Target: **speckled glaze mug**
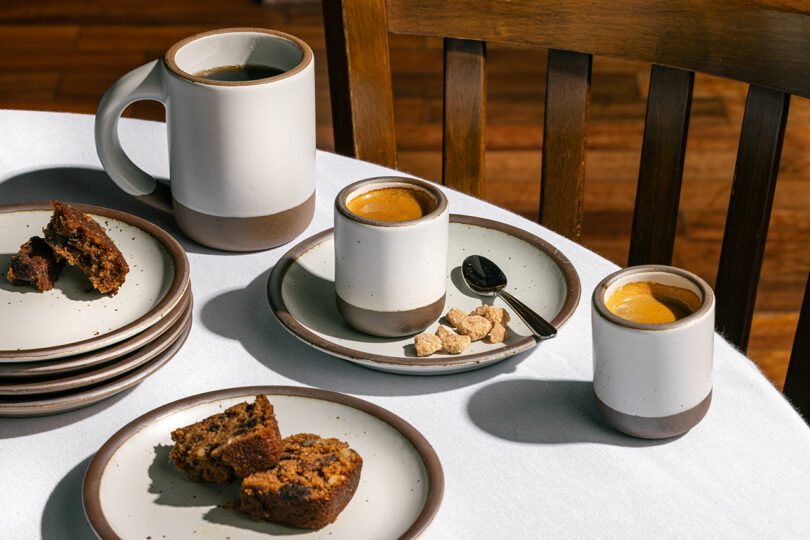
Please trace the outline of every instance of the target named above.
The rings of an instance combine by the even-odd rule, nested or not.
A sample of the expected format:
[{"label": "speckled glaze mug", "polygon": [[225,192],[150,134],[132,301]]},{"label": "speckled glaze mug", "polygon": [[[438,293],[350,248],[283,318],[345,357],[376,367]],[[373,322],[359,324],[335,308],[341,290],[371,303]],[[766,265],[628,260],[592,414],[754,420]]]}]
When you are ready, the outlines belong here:
[{"label": "speckled glaze mug", "polygon": [[[205,32],[185,39],[172,46],[163,58],[140,67],[121,77],[104,95],[96,114],[95,139],[101,163],[114,182],[124,191],[152,205],[173,212],[181,229],[191,238],[207,246],[230,251],[250,251],[272,248],[290,241],[305,229],[313,217],[315,202],[315,102],[313,53],[307,44],[294,36],[271,30],[252,28],[234,28]],[[120,145],[117,128],[119,117],[128,104],[144,99],[161,101],[166,108],[170,170],[170,190],[132,163]],[[240,81],[213,80],[202,75],[207,69],[246,65],[271,67],[282,72],[276,76]]]},{"label": "speckled glaze mug", "polygon": [[[684,433],[696,425],[705,416],[711,404],[715,300],[713,292],[705,281],[688,271],[663,265],[648,265],[625,268],[608,276],[597,285],[592,296],[593,383],[597,406],[606,421],[621,432],[637,437],[654,439],[672,437]],[[696,297],[694,309],[689,309],[684,317],[670,322],[656,323],[638,322],[624,318],[611,311],[608,304],[615,292],[629,284],[639,283],[654,284],[658,289],[676,288]]]},{"label": "speckled glaze mug", "polygon": [[[449,213],[447,199],[437,186],[416,179],[392,177],[379,177],[355,182],[342,190],[335,200],[335,283],[337,306],[342,317],[353,327],[365,333],[386,337],[404,336],[420,332],[440,317],[444,310],[447,278],[447,255],[449,236]],[[348,204],[356,198],[373,191],[388,188],[405,188],[423,192],[435,203],[433,209],[421,217],[404,221],[382,221],[361,216],[349,210]]]}]

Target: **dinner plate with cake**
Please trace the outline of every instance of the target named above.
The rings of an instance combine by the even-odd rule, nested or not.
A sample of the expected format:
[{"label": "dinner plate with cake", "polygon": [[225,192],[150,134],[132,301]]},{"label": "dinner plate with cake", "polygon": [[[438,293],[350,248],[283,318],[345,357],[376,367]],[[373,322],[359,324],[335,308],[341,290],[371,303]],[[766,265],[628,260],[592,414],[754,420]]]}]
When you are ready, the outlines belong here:
[{"label": "dinner plate with cake", "polygon": [[416,538],[429,526],[440,507],[444,491],[444,474],[438,455],[424,436],[413,426],[390,411],[373,403],[340,393],[313,388],[290,386],[256,386],[217,390],[180,399],[146,413],[120,429],[99,450],[88,467],[83,483],[83,503],[88,520],[99,538],[181,538],[193,533],[199,537],[248,539],[292,535],[301,538],[341,539]]},{"label": "dinner plate with cake", "polygon": [[189,264],[183,248],[167,232],[141,218],[111,209],[57,201],[0,205],[0,327],[0,416],[35,416],[63,412],[86,406],[135,385],[171,359],[184,342],[190,330],[193,300],[189,280]]}]

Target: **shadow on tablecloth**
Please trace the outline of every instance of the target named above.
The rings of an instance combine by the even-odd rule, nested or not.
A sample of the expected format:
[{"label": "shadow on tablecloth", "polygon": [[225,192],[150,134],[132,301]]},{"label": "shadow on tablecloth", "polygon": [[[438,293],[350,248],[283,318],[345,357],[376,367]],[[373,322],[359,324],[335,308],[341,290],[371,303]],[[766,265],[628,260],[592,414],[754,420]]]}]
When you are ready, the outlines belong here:
[{"label": "shadow on tablecloth", "polygon": [[65,540],[97,538],[85,516],[82,496],[84,475],[94,455],[91,455],[74,467],[59,481],[46,502],[41,521],[41,536],[43,540]]},{"label": "shadow on tablecloth", "polygon": [[665,444],[678,438],[647,440],[629,437],[611,428],[601,417],[596,407],[591,381],[519,379],[492,383],[477,390],[470,398],[467,409],[471,419],[480,429],[497,437],[515,442],[541,444],[596,443],[632,447],[642,447]]},{"label": "shadow on tablecloth", "polygon": [[266,286],[270,271],[266,269],[245,288],[227,291],[210,299],[201,309],[200,320],[208,330],[224,337],[239,341],[247,352],[270,370],[283,376],[306,385],[356,395],[387,396],[426,395],[474,385],[506,373],[514,372],[517,365],[531,354],[531,350],[516,355],[490,366],[468,372],[436,376],[402,375],[382,372],[359,366],[317,350],[293,337],[275,318],[267,300]]}]

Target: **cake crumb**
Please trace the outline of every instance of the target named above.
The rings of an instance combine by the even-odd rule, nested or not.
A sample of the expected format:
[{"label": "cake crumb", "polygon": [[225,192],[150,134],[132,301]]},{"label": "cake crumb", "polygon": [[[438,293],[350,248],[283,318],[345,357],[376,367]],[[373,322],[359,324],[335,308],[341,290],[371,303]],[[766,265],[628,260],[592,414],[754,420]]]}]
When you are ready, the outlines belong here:
[{"label": "cake crumb", "polygon": [[14,285],[31,285],[40,291],[47,291],[52,289],[54,284],[65,265],[65,261],[58,258],[48,244],[42,238],[34,236],[21,246],[17,254],[13,255],[6,275],[8,282]]},{"label": "cake crumb", "polygon": [[447,353],[454,354],[460,354],[470,345],[471,341],[469,336],[465,335],[459,335],[451,331],[448,335],[441,340],[444,349]]},{"label": "cake crumb", "polygon": [[68,204],[53,200],[52,204],[54,212],[48,224],[43,230],[45,241],[53,251],[57,260],[63,259],[69,264],[77,267],[86,275],[94,288],[103,294],[115,295],[125,280],[129,267],[120,251],[101,225],[90,216]]},{"label": "cake crumb", "polygon": [[492,328],[488,336],[488,343],[501,343],[505,341],[507,332],[505,326],[499,323],[494,323]]},{"label": "cake crumb", "polygon": [[457,327],[458,325],[467,315],[463,310],[453,307],[447,312],[446,317],[447,321],[454,327]]},{"label": "cake crumb", "polygon": [[443,345],[439,336],[432,334],[425,333],[414,336],[414,346],[419,357],[427,356],[441,349]]},{"label": "cake crumb", "polygon": [[325,438],[306,432],[283,438],[284,452],[283,457],[275,467],[269,470],[256,472],[243,480],[240,491],[241,504],[239,510],[257,520],[277,523],[297,528],[319,529],[334,521],[353,496],[360,481],[363,459],[347,443],[334,438]]},{"label": "cake crumb", "polygon": [[269,469],[279,461],[283,451],[282,442],[272,404],[260,393],[253,403],[243,402],[193,424],[173,430],[170,434],[174,444],[168,456],[179,470],[184,471],[191,480],[225,484],[231,482],[236,476],[245,477],[256,471]]},{"label": "cake crumb", "polygon": [[493,325],[497,323],[505,324],[510,321],[510,314],[503,308],[496,307],[489,305],[483,305],[478,307],[469,314],[474,315],[482,316],[489,320]]},{"label": "cake crumb", "polygon": [[418,357],[428,356],[441,349],[450,354],[460,354],[474,341],[487,337],[487,342],[494,344],[505,342],[507,335],[506,323],[511,319],[509,313],[503,308],[485,305],[476,308],[469,315],[459,308],[451,307],[444,317],[454,328],[440,324],[434,334],[423,333],[414,337],[414,344]]},{"label": "cake crumb", "polygon": [[439,325],[438,330],[437,328],[436,335],[442,340],[449,336],[456,335],[456,334],[452,329],[448,327],[443,325]]},{"label": "cake crumb", "polygon": [[458,324],[457,330],[459,334],[466,335],[473,341],[479,340],[487,335],[492,328],[492,322],[485,318],[479,315],[469,315]]}]

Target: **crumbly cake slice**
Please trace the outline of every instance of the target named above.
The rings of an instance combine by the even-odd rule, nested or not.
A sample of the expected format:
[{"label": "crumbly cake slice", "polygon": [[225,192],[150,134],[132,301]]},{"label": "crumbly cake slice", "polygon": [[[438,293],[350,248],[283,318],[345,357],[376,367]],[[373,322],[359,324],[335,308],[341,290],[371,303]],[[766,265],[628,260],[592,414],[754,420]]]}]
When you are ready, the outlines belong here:
[{"label": "crumbly cake slice", "polygon": [[363,459],[347,443],[333,438],[323,438],[317,435],[304,433],[284,438],[284,453],[276,467],[268,471],[258,472],[243,479],[240,491],[241,504],[240,511],[258,520],[274,522],[298,528],[313,529],[321,528],[334,521],[352,498],[359,484]]},{"label": "crumbly cake slice", "polygon": [[228,483],[237,476],[244,477],[254,472],[269,469],[276,465],[282,454],[283,447],[273,407],[264,395],[259,395],[253,403],[244,402],[229,408],[222,413],[213,415],[201,421],[173,431],[170,435],[175,444],[170,453],[170,457],[178,468],[186,473],[191,480],[219,483]]},{"label": "crumbly cake slice", "polygon": [[7,278],[10,283],[16,285],[32,285],[41,291],[47,291],[52,289],[54,284],[65,264],[63,260],[58,260],[50,246],[40,237],[34,236],[21,246],[19,252],[12,257],[7,274]]},{"label": "crumbly cake slice", "polygon": [[67,263],[78,267],[89,279],[94,288],[103,293],[114,295],[123,283],[129,268],[122,254],[106,233],[105,229],[92,218],[69,205],[58,201],[52,201],[54,213],[49,223],[43,231],[47,242],[59,258],[65,259]]}]

